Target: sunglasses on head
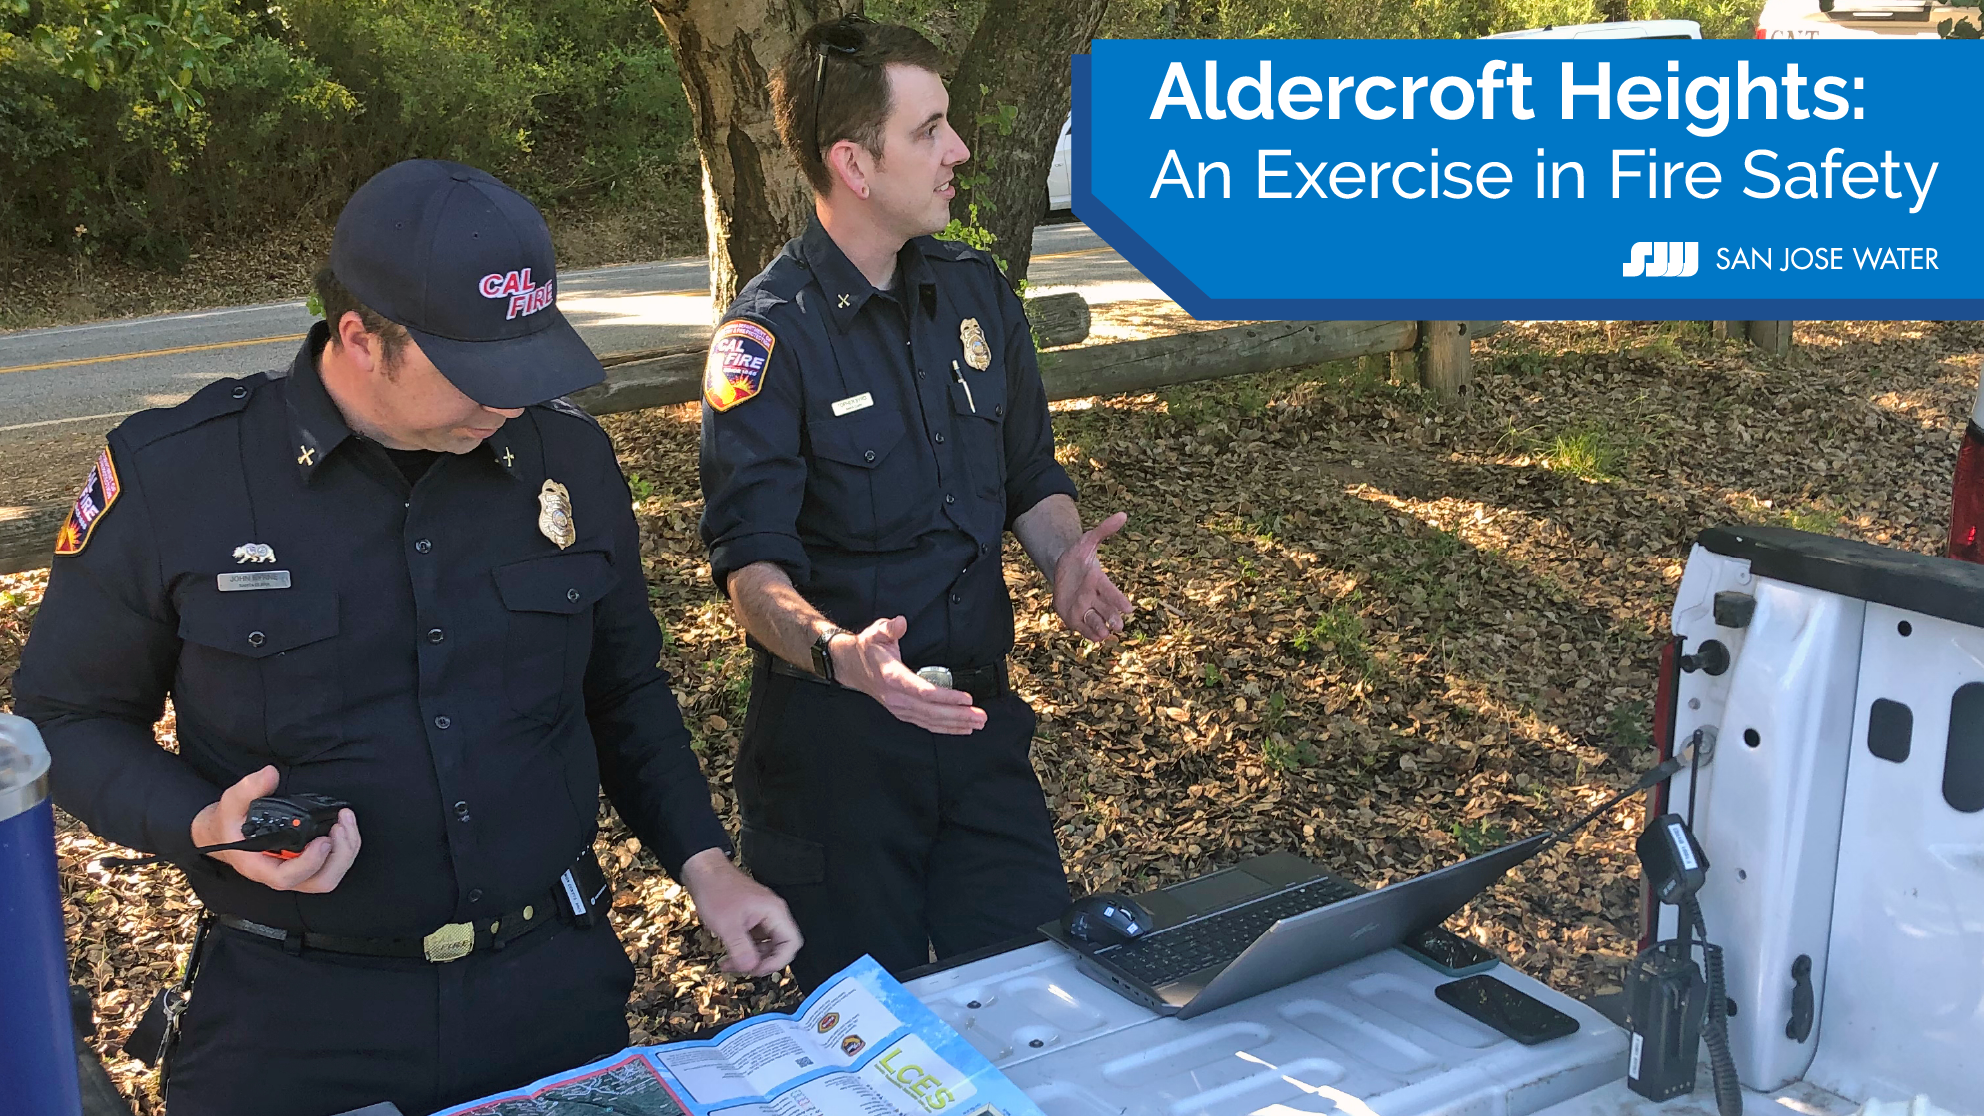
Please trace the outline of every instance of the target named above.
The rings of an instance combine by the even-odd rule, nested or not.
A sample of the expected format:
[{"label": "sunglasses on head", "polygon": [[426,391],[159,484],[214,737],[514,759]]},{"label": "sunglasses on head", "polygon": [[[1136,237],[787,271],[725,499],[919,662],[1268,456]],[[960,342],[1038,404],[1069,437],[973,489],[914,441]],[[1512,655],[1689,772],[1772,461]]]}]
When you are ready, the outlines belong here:
[{"label": "sunglasses on head", "polygon": [[812,113],[814,128],[815,159],[824,160],[820,129],[819,116],[826,63],[830,52],[850,56],[857,54],[866,41],[866,29],[873,21],[862,15],[850,15],[822,28],[820,39],[816,46],[816,70],[812,101]]}]

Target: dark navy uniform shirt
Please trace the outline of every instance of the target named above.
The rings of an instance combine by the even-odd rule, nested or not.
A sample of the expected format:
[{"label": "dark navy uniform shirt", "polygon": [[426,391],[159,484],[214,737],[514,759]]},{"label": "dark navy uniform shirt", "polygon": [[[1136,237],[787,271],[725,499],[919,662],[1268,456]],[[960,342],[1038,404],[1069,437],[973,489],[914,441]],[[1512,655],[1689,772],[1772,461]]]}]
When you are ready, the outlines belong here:
[{"label": "dark navy uniform shirt", "polygon": [[[320,322],[290,370],[211,384],[179,407],[135,414],[109,435],[116,496],[88,525],[81,550],[58,556],[15,683],[16,712],[37,722],[51,751],[54,800],[101,835],[181,864],[210,909],[286,929],[375,937],[419,936],[444,923],[503,913],[536,900],[594,837],[601,781],[622,817],[672,873],[693,853],[727,844],[659,658],[662,637],[649,605],[631,499],[608,438],[592,419],[563,402],[530,407],[471,453],[440,455],[413,485],[379,445],[349,431],[313,363],[329,333]],[[321,896],[272,891],[191,850],[190,821],[227,786],[268,763],[278,766],[282,792],[328,793],[353,804],[364,846],[337,889]],[[562,550],[539,528],[541,487],[548,477],[567,487],[576,540]],[[286,572],[288,587],[221,592],[224,574]],[[158,747],[152,730],[169,695],[177,717],[177,755]]]},{"label": "dark navy uniform shirt", "polygon": [[779,564],[811,603],[836,624],[856,632],[877,618],[903,615],[909,625],[900,649],[908,665],[985,666],[997,661],[1013,647],[1012,609],[1001,570],[1001,539],[1014,520],[1053,493],[1076,494],[1057,460],[1031,334],[1022,306],[988,256],[960,244],[916,237],[900,250],[896,282],[886,292],[871,285],[815,220],[738,297],[723,318],[705,377],[700,469],[706,505],[701,527],[719,589],[734,571],[760,560]]}]

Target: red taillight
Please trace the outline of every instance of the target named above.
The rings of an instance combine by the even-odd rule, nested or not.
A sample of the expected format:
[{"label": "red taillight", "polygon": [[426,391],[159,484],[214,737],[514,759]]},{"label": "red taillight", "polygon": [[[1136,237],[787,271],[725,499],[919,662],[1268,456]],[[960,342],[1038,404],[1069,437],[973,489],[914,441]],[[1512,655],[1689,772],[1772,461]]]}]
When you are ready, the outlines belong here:
[{"label": "red taillight", "polygon": [[1984,562],[1984,431],[1974,420],[1967,423],[1964,439],[1957,458],[1953,487],[1948,556],[1971,562]]},{"label": "red taillight", "polygon": [[[1653,739],[1658,751],[1657,762],[1664,762],[1673,755],[1679,678],[1680,637],[1676,636],[1663,649],[1659,672],[1659,681],[1654,710]],[[1643,879],[1641,885],[1641,933],[1638,948],[1643,951],[1653,945],[1658,929],[1657,902]],[[1647,818],[1651,819],[1666,813],[1670,783],[1662,782],[1650,789]]]}]

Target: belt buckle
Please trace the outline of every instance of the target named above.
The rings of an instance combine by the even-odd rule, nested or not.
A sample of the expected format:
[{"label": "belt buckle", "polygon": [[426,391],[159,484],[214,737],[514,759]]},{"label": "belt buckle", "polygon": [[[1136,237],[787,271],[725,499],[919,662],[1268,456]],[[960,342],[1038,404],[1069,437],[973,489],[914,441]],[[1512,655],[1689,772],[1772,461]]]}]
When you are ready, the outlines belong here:
[{"label": "belt buckle", "polygon": [[474,948],[474,928],[472,923],[462,922],[443,925],[422,939],[423,955],[427,961],[435,963],[449,962],[468,955]]},{"label": "belt buckle", "polygon": [[954,677],[952,672],[948,667],[937,665],[920,667],[916,673],[922,679],[934,686],[945,689],[954,689]]}]

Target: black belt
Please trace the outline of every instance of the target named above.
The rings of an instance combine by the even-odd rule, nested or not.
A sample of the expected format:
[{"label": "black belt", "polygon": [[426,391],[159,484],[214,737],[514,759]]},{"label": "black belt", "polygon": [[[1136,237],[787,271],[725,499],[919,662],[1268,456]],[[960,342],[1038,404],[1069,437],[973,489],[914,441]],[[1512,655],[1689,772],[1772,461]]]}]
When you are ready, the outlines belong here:
[{"label": "black belt", "polygon": [[421,938],[361,938],[282,929],[219,913],[214,919],[224,927],[280,942],[294,954],[307,949],[366,956],[423,959],[437,963],[455,960],[472,952],[503,949],[513,941],[539,928],[561,920],[589,928],[606,889],[604,874],[589,848],[565,871],[542,898],[507,913],[465,922],[446,924]]},{"label": "black belt", "polygon": [[[928,671],[947,671],[950,680],[948,687],[964,691],[980,702],[992,700],[1009,693],[1009,679],[1006,662],[1003,658],[998,662],[989,666],[970,668],[927,667],[919,669],[919,674]],[[793,665],[778,657],[758,649],[755,653],[768,663],[771,672],[820,685],[837,685],[808,670]]]}]

